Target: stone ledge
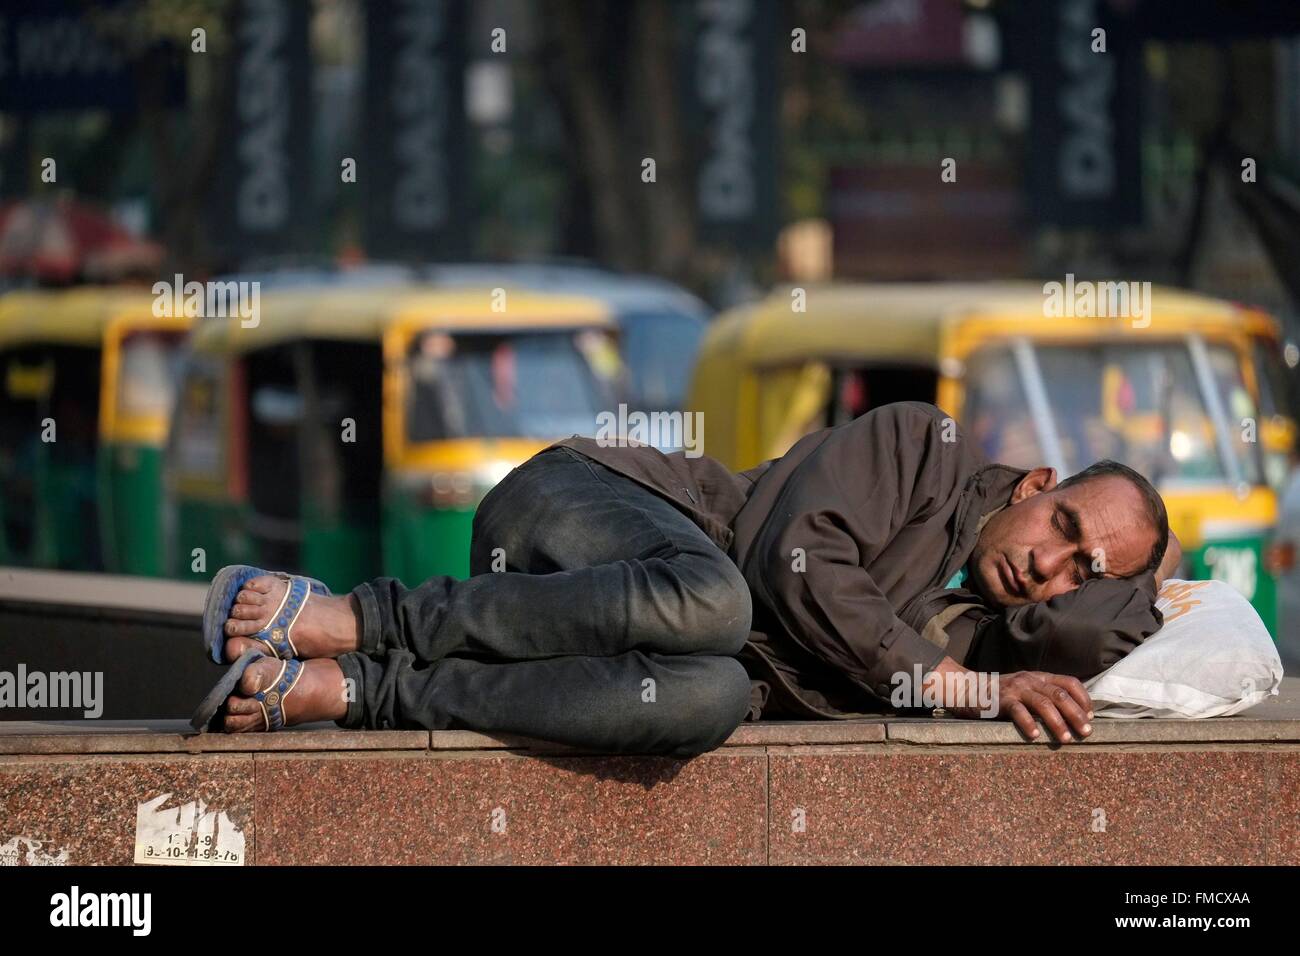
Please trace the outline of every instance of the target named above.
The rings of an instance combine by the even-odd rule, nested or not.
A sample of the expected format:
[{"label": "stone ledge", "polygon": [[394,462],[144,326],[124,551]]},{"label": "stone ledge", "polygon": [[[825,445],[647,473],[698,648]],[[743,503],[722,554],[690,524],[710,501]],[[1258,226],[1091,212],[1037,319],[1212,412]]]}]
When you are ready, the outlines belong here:
[{"label": "stone ledge", "polygon": [[723,748],[694,759],[440,750],[164,754],[18,755],[0,758],[0,846],[8,856],[32,851],[71,864],[130,864],[137,841],[140,808],[157,803],[163,823],[182,825],[196,806],[229,820],[240,834],[247,864],[875,864],[1300,864],[1300,746],[1277,745],[1271,750],[1235,745],[1070,748],[1068,759],[1040,748],[915,747],[885,743]]},{"label": "stone ledge", "polygon": [[[511,751],[579,754],[575,748],[519,736],[486,734],[463,730],[435,731],[369,731],[341,729],[329,722],[271,734],[194,734],[185,720],[155,721],[42,721],[0,722],[0,755],[157,753],[164,754],[362,751]],[[907,745],[986,746],[1021,745],[1027,742],[1011,723],[999,721],[882,716],[875,718],[835,721],[764,721],[742,724],[720,749],[764,747],[825,747],[892,742]],[[1196,720],[1095,718],[1093,735],[1080,742],[1090,745],[1121,744],[1300,743],[1300,678],[1285,678],[1280,696],[1233,717]],[[1055,743],[1044,730],[1033,743],[1052,747]]]}]

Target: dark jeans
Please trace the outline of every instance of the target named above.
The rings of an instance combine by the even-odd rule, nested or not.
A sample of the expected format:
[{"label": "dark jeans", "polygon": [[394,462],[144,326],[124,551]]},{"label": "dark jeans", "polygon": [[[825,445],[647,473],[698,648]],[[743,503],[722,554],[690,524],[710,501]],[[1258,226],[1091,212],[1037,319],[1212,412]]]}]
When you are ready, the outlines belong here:
[{"label": "dark jeans", "polygon": [[562,446],[542,453],[510,473],[482,502],[474,519],[470,579],[435,577],[410,590],[393,578],[379,578],[354,590],[362,615],[362,648],[338,660],[357,690],[342,725],[376,728],[415,727],[513,733],[603,752],[690,755],[716,748],[748,714],[751,682],[736,656],[746,642],[751,622],[751,596],[737,567],[692,521],[656,494]]}]

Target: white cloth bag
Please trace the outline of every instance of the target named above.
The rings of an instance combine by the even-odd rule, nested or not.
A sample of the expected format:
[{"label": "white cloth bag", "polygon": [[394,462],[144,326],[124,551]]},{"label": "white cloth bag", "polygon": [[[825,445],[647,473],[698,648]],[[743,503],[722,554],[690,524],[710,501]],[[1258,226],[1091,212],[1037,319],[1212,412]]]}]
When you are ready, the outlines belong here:
[{"label": "white cloth bag", "polygon": [[1173,579],[1164,582],[1155,605],[1164,614],[1164,626],[1113,666],[1085,683],[1097,716],[1128,718],[1143,717],[1195,718],[1233,715],[1277,694],[1283,671],[1277,648],[1253,606],[1231,586],[1221,581],[1188,581]]}]

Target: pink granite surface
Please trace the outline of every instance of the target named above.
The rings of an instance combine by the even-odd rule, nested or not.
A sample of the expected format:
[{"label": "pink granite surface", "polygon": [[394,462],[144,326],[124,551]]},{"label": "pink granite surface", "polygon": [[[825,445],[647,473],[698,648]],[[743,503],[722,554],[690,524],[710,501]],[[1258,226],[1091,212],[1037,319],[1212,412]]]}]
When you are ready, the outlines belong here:
[{"label": "pink granite surface", "polygon": [[1300,864],[1300,755],[1291,752],[1288,759],[1279,761],[1277,775],[1267,779],[1274,788],[1269,796],[1277,802],[1279,816],[1282,821],[1277,853],[1278,861],[1290,865]]},{"label": "pink granite surface", "polygon": [[1300,856],[1300,751],[1290,747],[1208,748],[920,748],[864,744],[817,747],[731,748],[688,761],[644,757],[524,756],[500,752],[272,753],[243,756],[10,757],[0,761],[0,847],[12,841],[22,853],[32,848],[70,863],[130,863],[133,855],[137,805],[168,793],[167,808],[198,800],[229,814],[246,836],[248,860],[266,863],[579,863],[686,864],[705,863],[1032,864],[1037,863],[1298,864]]},{"label": "pink granite surface", "polygon": [[263,754],[255,759],[260,863],[301,864],[741,864],[765,862],[767,761],[764,753],[731,750],[686,761],[651,757],[523,757],[505,754],[297,757]]},{"label": "pink granite surface", "polygon": [[999,749],[976,753],[950,747],[941,752],[849,751],[771,754],[770,853],[772,863],[955,864],[1223,864],[1300,863],[1296,842],[1296,785],[1300,776],[1300,754],[1294,750],[1156,750],[1082,749],[1057,751]]},{"label": "pink granite surface", "polygon": [[[248,863],[678,864],[719,863],[1022,864],[1027,863],[1300,864],[1300,744],[1274,741],[1104,743],[1060,748],[1026,744],[926,743],[883,740],[879,723],[769,727],[693,760],[502,749],[509,742],[461,736],[431,746],[414,735],[285,735],[276,746],[241,754],[172,752],[173,739],[158,753],[83,753],[86,742],[45,740],[67,752],[38,752],[36,745],[0,759],[0,847],[9,862],[14,852],[78,863],[131,863],[138,805],[168,793],[167,809],[198,801],[228,814],[245,838]],[[93,747],[144,746],[145,734],[103,734]]]},{"label": "pink granite surface", "polygon": [[247,858],[253,860],[253,757],[217,755],[197,757],[0,757],[0,847],[10,846],[19,853],[21,865],[35,849],[34,859],[50,858],[71,864],[131,864],[134,859],[138,805],[170,793],[171,797],[155,808],[162,812],[200,801],[207,809],[225,813],[244,835]]}]

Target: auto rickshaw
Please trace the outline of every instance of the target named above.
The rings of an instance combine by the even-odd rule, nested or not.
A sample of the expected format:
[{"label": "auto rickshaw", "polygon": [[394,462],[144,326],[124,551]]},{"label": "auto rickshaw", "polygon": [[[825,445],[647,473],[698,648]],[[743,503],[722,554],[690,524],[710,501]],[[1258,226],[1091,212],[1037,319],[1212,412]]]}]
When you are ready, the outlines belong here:
[{"label": "auto rickshaw", "polygon": [[693,377],[690,410],[704,412],[708,438],[704,452],[739,470],[784,453],[797,439],[814,430],[848,421],[879,405],[902,400],[932,401],[955,417],[991,459],[1021,467],[1049,464],[1064,477],[1103,457],[1118,459],[1146,474],[1161,492],[1183,549],[1187,575],[1227,580],[1252,601],[1271,631],[1276,628],[1275,582],[1261,560],[1276,514],[1276,497],[1263,472],[1262,445],[1289,440],[1295,427],[1279,408],[1261,428],[1261,385],[1252,349],[1261,341],[1277,345],[1277,324],[1263,312],[1196,295],[1155,287],[1144,317],[1047,316],[1044,289],[1039,284],[1002,282],[966,284],[866,284],[784,289],[721,316],[707,335]]},{"label": "auto rickshaw", "polygon": [[144,289],[88,287],[73,290],[17,290],[0,297],[0,361],[5,399],[0,414],[0,482],[4,530],[0,538],[0,562],[52,568],[153,575],[162,572],[160,456],[173,394],[174,359],[191,318],[154,315],[154,297]]},{"label": "auto rickshaw", "polygon": [[422,273],[440,287],[473,286],[483,287],[506,286],[595,297],[608,306],[618,329],[627,378],[626,385],[630,407],[643,411],[680,411],[686,396],[690,369],[711,313],[703,302],[682,288],[658,277],[622,274],[587,265],[542,263],[462,263],[426,265]]},{"label": "auto rickshaw", "polygon": [[1261,310],[1251,309],[1243,311],[1243,329],[1249,340],[1260,399],[1259,434],[1266,480],[1280,496],[1289,476],[1291,454],[1297,439],[1295,391],[1291,371],[1287,366],[1279,321]]},{"label": "auto rickshaw", "polygon": [[205,320],[195,329],[184,368],[168,454],[171,569],[179,576],[205,574],[225,563],[305,570],[338,590],[384,573],[414,582],[433,575],[467,576],[472,517],[483,495],[510,470],[555,439],[576,433],[595,434],[598,413],[613,408],[621,372],[612,320],[603,304],[587,298],[496,288],[441,290],[425,286],[358,288],[320,286],[263,292],[260,323],[251,329],[229,320]]}]

